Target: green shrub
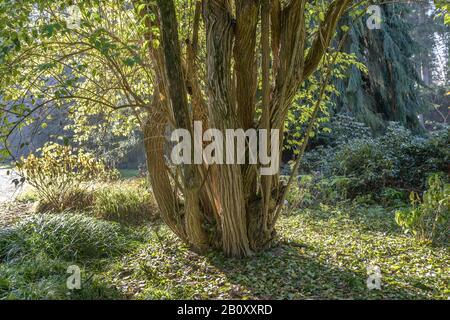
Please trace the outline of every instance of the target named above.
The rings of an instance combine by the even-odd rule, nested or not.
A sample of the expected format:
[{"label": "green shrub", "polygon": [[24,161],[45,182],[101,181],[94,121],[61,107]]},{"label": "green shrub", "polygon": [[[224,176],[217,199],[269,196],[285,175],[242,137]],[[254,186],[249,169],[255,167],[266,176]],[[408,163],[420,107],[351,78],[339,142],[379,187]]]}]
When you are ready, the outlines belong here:
[{"label": "green shrub", "polygon": [[394,188],[386,187],[382,192],[380,196],[381,203],[386,207],[395,207],[404,205],[407,195],[403,190],[398,190]]},{"label": "green shrub", "polygon": [[310,205],[314,202],[314,197],[312,193],[313,188],[312,187],[313,179],[312,175],[297,176],[297,184],[293,183],[287,195],[286,199],[290,207],[301,207]]},{"label": "green shrub", "polygon": [[126,249],[127,243],[120,226],[114,223],[103,221],[81,214],[62,213],[57,215],[51,214],[41,214],[31,216],[10,228],[0,229],[0,259],[6,261],[11,261],[22,258],[29,255],[35,256],[41,254],[54,258],[75,261],[83,259],[90,259],[114,256]]},{"label": "green shrub", "polygon": [[377,142],[370,139],[364,139],[362,140],[355,140],[347,145],[342,146],[336,155],[332,165],[333,175],[341,176],[348,178],[350,183],[347,183],[347,188],[348,197],[353,198],[357,195],[365,194],[371,192],[379,192],[387,185],[389,180],[395,178],[395,160],[381,148]]},{"label": "green shrub", "polygon": [[[371,194],[382,201],[388,200],[386,190],[396,190],[400,193],[407,194],[411,191],[420,192],[425,190],[427,177],[431,174],[441,172],[447,172],[450,159],[450,150],[448,146],[450,141],[449,128],[445,127],[425,137],[414,135],[408,130],[396,123],[390,123],[384,135],[377,137],[372,137],[368,133],[365,137],[362,131],[356,134],[357,138],[348,140],[336,138],[329,145],[318,147],[306,154],[302,166],[303,172],[310,173],[327,178],[324,184],[332,187],[324,191],[343,189],[339,191],[339,196],[344,195],[348,198],[353,199],[358,196]],[[336,179],[339,183],[330,183]],[[399,193],[395,197],[400,200]],[[387,205],[393,201],[386,201]],[[395,206],[400,203],[396,200]]]},{"label": "green shrub", "polygon": [[414,135],[409,131],[396,123],[392,123],[387,129],[386,134],[378,139],[378,143],[382,148],[385,153],[395,160],[395,174],[390,184],[409,191],[414,191],[421,192],[425,190],[428,176],[433,173],[444,172],[448,172],[448,164],[450,161],[450,132],[448,126],[444,126],[439,130],[430,133],[425,137]]},{"label": "green shrub", "polygon": [[318,175],[317,176],[311,175],[301,175],[297,177],[297,184],[293,183],[291,186],[286,198],[290,208],[305,208],[317,206],[321,204],[336,204],[347,199],[347,191],[352,180],[343,176],[333,176],[329,178]]},{"label": "green shrub", "polygon": [[22,203],[35,202],[39,201],[39,196],[36,191],[30,188],[31,189],[26,189],[25,191],[18,194],[15,200]]},{"label": "green shrub", "polygon": [[46,206],[56,211],[61,211],[72,208],[74,203],[85,199],[85,193],[80,189],[88,189],[90,183],[94,181],[115,179],[119,176],[116,171],[108,170],[104,163],[98,160],[91,154],[87,153],[82,150],[77,150],[69,146],[64,146],[56,144],[46,144],[43,148],[38,150],[40,155],[31,154],[26,158],[22,158],[16,165],[18,171],[35,190],[38,195],[39,199],[43,201]]},{"label": "green shrub", "polygon": [[428,180],[429,189],[423,195],[422,201],[418,194],[414,192],[410,193],[411,208],[397,211],[395,217],[397,224],[404,228],[405,232],[411,232],[419,238],[431,240],[433,242],[448,242],[450,237],[450,184],[444,182],[440,176],[436,174],[431,176]]},{"label": "green shrub", "polygon": [[318,135],[318,140],[323,144],[334,147],[340,145],[344,144],[351,140],[358,139],[364,139],[368,137],[372,137],[371,130],[368,126],[363,123],[358,121],[350,115],[344,114],[335,114],[332,119],[328,125],[329,128],[329,132],[323,132]]},{"label": "green shrub", "polygon": [[135,181],[134,183],[126,182],[128,183],[123,182],[101,188],[95,191],[95,201],[93,209],[95,215],[100,218],[110,220],[128,223],[137,223],[150,220],[157,216],[157,208],[152,195],[146,187]]}]

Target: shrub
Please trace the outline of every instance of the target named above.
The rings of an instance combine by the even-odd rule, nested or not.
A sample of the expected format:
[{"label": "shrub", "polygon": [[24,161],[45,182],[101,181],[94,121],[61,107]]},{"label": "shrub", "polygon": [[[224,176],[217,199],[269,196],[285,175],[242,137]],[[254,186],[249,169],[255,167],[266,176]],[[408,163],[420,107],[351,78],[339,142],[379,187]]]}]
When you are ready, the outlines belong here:
[{"label": "shrub", "polygon": [[314,179],[312,175],[303,175],[297,177],[297,184],[293,183],[288,194],[286,198],[287,201],[291,207],[300,207],[312,205],[314,201],[313,187],[313,183]]},{"label": "shrub", "polygon": [[123,182],[101,188],[95,191],[95,201],[93,210],[96,216],[103,219],[129,223],[137,223],[150,220],[157,216],[157,210],[155,202],[152,195],[145,186],[141,185],[138,181],[133,182]]},{"label": "shrub", "polygon": [[450,150],[448,147],[450,142],[449,127],[443,127],[439,130],[430,133],[425,137],[414,135],[409,131],[396,123],[392,123],[388,126],[386,134],[378,139],[379,144],[385,153],[395,160],[395,180],[390,183],[402,188],[411,191],[421,192],[425,190],[427,178],[430,174],[440,172],[448,172],[448,164],[450,161]]},{"label": "shrub", "polygon": [[[449,128],[445,127],[426,136],[420,136],[414,135],[408,130],[396,123],[390,123],[384,135],[377,137],[372,137],[368,133],[365,137],[362,131],[356,134],[357,138],[345,141],[337,137],[327,146],[320,146],[306,154],[303,163],[302,168],[305,173],[312,172],[327,179],[332,181],[337,180],[344,183],[335,184],[335,187],[346,188],[341,190],[336,189],[340,194],[352,199],[360,195],[373,194],[376,199],[386,200],[387,192],[394,189],[400,193],[407,194],[411,191],[422,192],[426,189],[426,178],[431,174],[441,172],[449,172],[450,152],[448,146],[450,141]],[[400,195],[396,194],[396,199],[400,201]],[[344,137],[348,137],[348,131],[345,132]],[[329,184],[329,180],[324,183]]]},{"label": "shrub", "polygon": [[40,153],[39,157],[31,153],[27,158],[22,158],[16,165],[19,172],[36,191],[38,195],[39,199],[43,201],[43,206],[49,209],[57,211],[74,208],[76,203],[85,201],[89,198],[83,190],[88,188],[90,182],[97,180],[107,180],[112,179],[118,176],[116,172],[107,169],[103,162],[99,161],[92,155],[81,150],[77,150],[69,146],[64,146],[56,144],[46,144],[42,149],[38,150]]},{"label": "shrub", "polygon": [[395,159],[385,152],[381,146],[375,141],[371,139],[357,139],[346,145],[342,146],[336,154],[333,162],[331,165],[332,175],[345,177],[349,180],[347,192],[349,198],[353,198],[357,195],[365,194],[369,192],[378,192],[384,188],[388,183],[388,181],[394,178],[396,173]]},{"label": "shrub", "polygon": [[380,196],[381,203],[385,206],[392,207],[396,207],[404,205],[407,195],[404,191],[393,188],[387,187],[382,192]]},{"label": "shrub", "polygon": [[301,175],[297,177],[297,184],[293,183],[291,186],[286,199],[291,208],[304,208],[316,206],[323,203],[330,204],[336,204],[347,199],[347,191],[351,182],[349,178],[341,176],[333,176],[329,178],[318,175]]},{"label": "shrub", "polygon": [[423,195],[422,201],[416,192],[411,192],[410,196],[411,204],[411,208],[397,211],[395,217],[397,224],[404,228],[405,232],[411,232],[419,238],[431,240],[433,242],[448,242],[450,235],[450,184],[444,182],[440,175],[434,174],[428,180],[429,189]]},{"label": "shrub", "polygon": [[330,122],[329,125],[329,132],[321,133],[318,136],[318,142],[323,142],[323,144],[334,147],[339,145],[344,144],[351,140],[358,139],[364,139],[372,136],[370,128],[363,123],[358,121],[354,118],[346,114],[336,114]]}]

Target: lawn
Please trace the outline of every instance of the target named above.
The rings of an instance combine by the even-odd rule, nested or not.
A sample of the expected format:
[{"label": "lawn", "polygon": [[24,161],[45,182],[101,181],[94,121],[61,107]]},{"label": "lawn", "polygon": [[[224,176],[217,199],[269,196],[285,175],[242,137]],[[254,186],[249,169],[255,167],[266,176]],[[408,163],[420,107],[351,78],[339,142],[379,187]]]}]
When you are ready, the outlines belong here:
[{"label": "lawn", "polygon": [[[379,206],[345,206],[340,207],[323,207],[313,210],[294,211],[282,217],[278,224],[279,240],[272,249],[243,260],[227,259],[217,252],[199,255],[189,250],[165,227],[156,222],[138,226],[126,226],[93,218],[85,215],[72,217],[68,214],[33,217],[12,228],[3,228],[0,232],[0,298],[90,299],[97,298],[154,299],[327,299],[448,299],[450,295],[450,253],[448,247],[434,247],[405,235],[393,222],[393,213]],[[69,291],[65,287],[67,266],[75,264],[82,268],[82,290]],[[381,290],[368,290],[366,283],[368,276],[366,268],[371,265],[381,269]],[[82,219],[83,223],[68,223]]]},{"label": "lawn", "polygon": [[128,179],[137,177],[139,174],[139,170],[135,169],[119,169],[119,172],[122,179]]}]

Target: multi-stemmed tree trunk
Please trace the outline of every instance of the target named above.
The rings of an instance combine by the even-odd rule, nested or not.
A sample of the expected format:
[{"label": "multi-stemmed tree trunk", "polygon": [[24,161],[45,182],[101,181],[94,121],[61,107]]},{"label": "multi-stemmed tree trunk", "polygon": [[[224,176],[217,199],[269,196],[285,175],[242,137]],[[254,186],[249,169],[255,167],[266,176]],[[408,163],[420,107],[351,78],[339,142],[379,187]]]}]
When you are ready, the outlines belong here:
[{"label": "multi-stemmed tree trunk", "polygon": [[[148,41],[160,36],[161,46],[150,49],[156,76],[157,87],[145,131],[149,172],[152,187],[164,221],[178,236],[198,251],[210,248],[221,248],[228,256],[239,257],[247,256],[270,245],[275,235],[275,226],[280,210],[283,188],[277,176],[260,176],[258,165],[221,164],[207,165],[186,164],[177,169],[174,176],[164,161],[165,130],[167,126],[186,129],[193,133],[193,120],[202,120],[203,129],[214,128],[221,130],[243,128],[278,129],[282,132],[288,109],[301,84],[315,71],[330,44],[338,22],[350,4],[352,0],[335,0],[330,2],[312,42],[307,37],[306,10],[307,0],[292,0],[287,2],[278,0],[207,0],[197,2],[192,34],[181,46],[176,10],[173,0],[157,0],[157,7],[147,2],[147,10],[155,12],[157,19],[147,21],[149,30],[156,26],[161,31],[159,36],[148,31]],[[261,101],[257,101],[258,79],[261,79]],[[255,119],[257,105],[262,111],[261,118]],[[199,32],[204,32],[204,45],[199,40]],[[198,53],[202,44],[204,53],[201,59]],[[280,147],[283,138],[280,134]]]}]

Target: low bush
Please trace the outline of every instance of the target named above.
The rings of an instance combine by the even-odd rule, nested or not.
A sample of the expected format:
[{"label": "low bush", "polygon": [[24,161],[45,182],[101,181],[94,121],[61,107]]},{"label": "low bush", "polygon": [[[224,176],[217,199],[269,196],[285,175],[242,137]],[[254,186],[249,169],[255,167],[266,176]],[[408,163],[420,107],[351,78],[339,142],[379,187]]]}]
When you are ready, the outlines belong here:
[{"label": "low bush", "polygon": [[394,188],[393,188],[388,187],[383,190],[382,191],[379,197],[380,200],[382,205],[386,207],[398,207],[404,205],[407,194],[402,190],[398,190]]},{"label": "low bush", "polygon": [[438,175],[432,175],[428,180],[429,189],[423,195],[422,200],[417,193],[413,192],[410,194],[411,208],[396,211],[396,221],[406,232],[410,232],[419,238],[429,240],[434,243],[447,242],[450,240],[450,184],[444,182],[442,178]]},{"label": "low bush", "polygon": [[423,192],[426,189],[428,176],[435,173],[442,172],[449,173],[450,153],[450,131],[448,126],[443,126],[438,130],[431,132],[425,137],[412,134],[412,132],[393,122],[387,129],[387,133],[376,140],[387,155],[395,160],[395,174],[390,184],[409,191]]},{"label": "low bush", "polygon": [[306,208],[319,206],[321,204],[335,204],[348,199],[347,191],[352,180],[344,176],[339,176],[325,177],[321,175],[301,175],[297,177],[297,183],[293,183],[291,186],[286,199],[291,208]]},{"label": "low bush", "polygon": [[[314,203],[315,199],[314,200],[313,187],[314,177],[311,175],[303,175],[297,177],[297,184],[294,183],[291,187],[287,195],[286,199],[291,207],[301,207],[311,205]],[[286,181],[289,179],[286,177]]]},{"label": "low bush", "polygon": [[[390,203],[389,196],[393,196],[398,200],[406,200],[404,195],[412,191],[421,193],[425,190],[427,177],[433,173],[448,172],[448,163],[450,163],[450,151],[448,147],[450,140],[449,127],[444,127],[437,131],[431,133],[425,137],[415,135],[396,123],[391,123],[388,127],[385,134],[378,137],[364,136],[362,131],[353,139],[346,141],[336,138],[328,146],[320,146],[308,152],[305,156],[302,167],[303,172],[307,174],[312,173],[325,179],[323,184],[328,186],[325,191],[335,190],[337,198],[344,196],[350,199],[370,193],[383,202]],[[396,195],[391,194],[396,189]],[[399,201],[395,201],[396,206]]]},{"label": "low bush", "polygon": [[16,163],[17,170],[33,188],[42,202],[44,207],[56,211],[62,211],[66,209],[74,209],[76,203],[86,201],[88,197],[84,191],[88,189],[90,184],[94,181],[115,179],[119,176],[116,171],[109,170],[102,161],[97,160],[92,154],[87,153],[82,150],[77,150],[69,146],[64,146],[56,144],[46,144],[42,149],[38,150],[39,155],[31,154],[27,158],[23,158]]},{"label": "low bush", "polygon": [[33,211],[37,213],[58,213],[70,211],[82,212],[87,215],[93,215],[97,218],[124,223],[137,224],[147,221],[150,221],[158,217],[158,211],[156,203],[151,192],[143,179],[136,179],[124,181],[116,181],[112,183],[98,183],[94,184],[89,188],[68,188],[60,198],[60,202],[56,208],[52,202],[47,202],[46,198],[42,199],[31,193],[20,200],[24,201],[28,199],[35,200]]},{"label": "low bush", "polygon": [[356,195],[365,194],[369,192],[378,192],[387,185],[389,180],[395,176],[395,159],[386,154],[374,140],[359,139],[353,141],[347,145],[342,146],[335,156],[334,162],[331,164],[333,173],[332,175],[345,177],[350,181],[345,186],[349,197],[353,199]]}]

